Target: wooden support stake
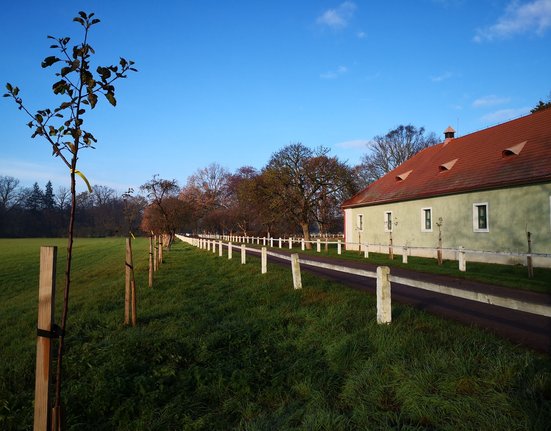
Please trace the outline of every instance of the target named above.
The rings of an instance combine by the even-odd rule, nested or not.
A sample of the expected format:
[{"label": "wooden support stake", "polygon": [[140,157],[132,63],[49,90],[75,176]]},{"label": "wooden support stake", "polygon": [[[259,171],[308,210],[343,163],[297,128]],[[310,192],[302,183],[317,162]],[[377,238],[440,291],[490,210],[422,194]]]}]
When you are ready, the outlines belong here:
[{"label": "wooden support stake", "polygon": [[291,263],[293,282],[294,289],[301,289],[302,287],[301,279],[301,275],[299,259],[299,255],[297,254],[292,254],[291,257]]},{"label": "wooden support stake", "polygon": [[262,274],[266,274],[267,272],[267,251],[266,247],[262,247],[261,252],[261,272]]},{"label": "wooden support stake", "polygon": [[149,238],[149,278],[148,282],[149,288],[153,288],[153,238],[151,235]]},{"label": "wooden support stake", "polygon": [[390,272],[389,266],[377,267],[377,282],[376,286],[377,302],[377,324],[391,324],[391,286],[389,278]]},{"label": "wooden support stake", "polygon": [[136,288],[135,275],[133,265],[132,243],[130,238],[128,238],[128,245],[130,262],[131,280],[131,322],[132,326],[136,326],[137,322],[137,313],[136,309],[137,307]]},{"label": "wooden support stake", "polygon": [[[35,392],[34,415],[34,430],[49,430],[50,420],[50,400],[49,391],[52,339],[43,335],[37,335],[36,356]],[[57,252],[57,247],[53,246],[44,246],[40,248],[40,265],[39,288],[38,315],[37,327],[39,331],[44,331],[50,334],[54,327],[55,295],[56,264]]]},{"label": "wooden support stake", "polygon": [[159,264],[162,264],[163,262],[163,234],[159,235],[159,248],[158,246],[159,254]]},{"label": "wooden support stake", "polygon": [[129,326],[131,317],[131,295],[132,297],[131,288],[132,275],[131,271],[132,269],[131,260],[131,251],[130,238],[126,238],[126,245],[125,268],[125,303],[124,324]]},{"label": "wooden support stake", "polygon": [[532,254],[531,245],[531,232],[527,232],[528,251],[527,256],[527,263],[528,275],[529,279],[534,277],[533,266],[532,257],[531,252]]},{"label": "wooden support stake", "polygon": [[158,271],[159,267],[158,262],[158,252],[157,247],[158,249],[157,241],[157,237],[155,234],[154,239],[154,271]]},{"label": "wooden support stake", "polygon": [[246,248],[245,244],[242,244],[241,247],[241,264],[246,264]]}]

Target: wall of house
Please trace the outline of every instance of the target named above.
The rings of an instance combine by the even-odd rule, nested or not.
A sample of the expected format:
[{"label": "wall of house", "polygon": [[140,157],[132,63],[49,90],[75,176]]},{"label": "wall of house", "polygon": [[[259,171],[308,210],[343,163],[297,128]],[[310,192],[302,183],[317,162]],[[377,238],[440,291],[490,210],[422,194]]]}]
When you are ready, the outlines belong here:
[{"label": "wall of house", "polygon": [[[434,249],[438,244],[439,228],[436,223],[441,222],[442,242],[443,248],[457,249],[460,245],[467,249],[491,252],[522,253],[527,252],[527,242],[526,231],[532,232],[532,252],[551,254],[551,183],[505,189],[476,192],[403,202],[362,207],[345,210],[346,241],[353,243],[361,242],[370,244],[370,251],[387,253],[390,234],[385,231],[385,212],[392,211],[392,234],[395,253],[400,255],[404,245],[409,247],[408,254],[413,255],[434,257]],[[488,204],[488,232],[476,232],[473,226],[473,204]],[[486,253],[482,254],[467,254],[468,260],[475,261],[488,261],[502,263],[524,263],[517,258],[496,254]],[[432,231],[423,231],[423,208],[430,208],[432,213]],[[534,264],[538,266],[551,266],[551,258],[535,258]],[[456,252],[444,250],[444,259],[456,259]],[[363,219],[361,231],[358,226],[358,217],[361,213]],[[358,244],[347,244],[348,249],[358,250]]]}]

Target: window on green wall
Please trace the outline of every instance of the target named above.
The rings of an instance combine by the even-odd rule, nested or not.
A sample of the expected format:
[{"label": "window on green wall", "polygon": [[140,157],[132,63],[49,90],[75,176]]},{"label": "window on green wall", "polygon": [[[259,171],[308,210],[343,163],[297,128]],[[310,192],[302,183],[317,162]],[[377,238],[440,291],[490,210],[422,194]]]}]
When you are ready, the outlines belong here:
[{"label": "window on green wall", "polygon": [[422,208],[421,213],[421,230],[424,232],[432,232],[432,208]]},{"label": "window on green wall", "polygon": [[386,211],[384,217],[384,228],[385,232],[392,232],[392,211]]},{"label": "window on green wall", "polygon": [[358,214],[357,217],[357,228],[359,231],[363,231],[363,214]]},{"label": "window on green wall", "polygon": [[488,203],[474,203],[473,206],[473,230],[476,232],[489,232],[489,218]]}]

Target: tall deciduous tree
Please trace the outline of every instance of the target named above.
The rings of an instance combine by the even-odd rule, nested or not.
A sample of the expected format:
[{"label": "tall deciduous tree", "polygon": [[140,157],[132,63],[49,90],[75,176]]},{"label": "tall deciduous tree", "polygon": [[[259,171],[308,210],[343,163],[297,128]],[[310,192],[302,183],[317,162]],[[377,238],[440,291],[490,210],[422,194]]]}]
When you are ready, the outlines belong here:
[{"label": "tall deciduous tree", "polygon": [[33,112],[24,104],[18,87],[11,84],[6,84],[7,93],[3,96],[12,98],[20,110],[24,111],[32,120],[27,124],[33,131],[32,138],[39,136],[45,139],[55,155],[67,166],[70,175],[71,205],[68,227],[68,238],[63,307],[57,359],[55,401],[54,410],[56,414],[53,420],[59,427],[61,422],[59,417],[61,404],[61,376],[63,352],[68,311],[69,295],[71,280],[71,270],[76,202],[76,175],[84,176],[77,168],[80,149],[91,148],[97,141],[93,134],[83,127],[86,107],[94,108],[98,102],[99,96],[104,96],[111,105],[116,106],[114,81],[125,77],[128,71],[136,71],[131,61],[121,58],[118,65],[98,66],[95,74],[91,62],[92,56],[96,53],[88,41],[89,29],[101,21],[91,14],[80,11],[73,21],[81,25],[83,32],[82,42],[71,46],[69,37],[47,37],[55,42],[50,47],[58,54],[46,57],[41,64],[44,69],[57,64],[61,65],[52,88],[54,94],[62,97],[64,101],[53,109],[47,108]]},{"label": "tall deciduous tree", "polygon": [[438,139],[433,132],[426,134],[424,127],[418,128],[412,125],[400,125],[383,136],[379,135],[375,136],[368,146],[369,152],[363,156],[360,168],[360,175],[367,185],[368,184],[375,181],[401,164],[423,149],[438,143]]},{"label": "tall deciduous tree", "polygon": [[346,191],[350,184],[350,171],[345,164],[341,162],[335,157],[328,157],[329,149],[321,147],[313,150],[300,143],[294,143],[273,154],[267,166],[263,172],[265,200],[273,212],[284,215],[299,226],[302,230],[305,240],[310,241],[310,225],[317,220],[316,215],[320,215],[320,205],[325,199],[343,194],[347,195]]},{"label": "tall deciduous tree", "polygon": [[20,203],[24,196],[24,195],[20,189],[19,186],[20,181],[14,177],[8,176],[0,176],[0,212],[6,212],[10,210],[15,206]]},{"label": "tall deciduous tree", "polygon": [[[165,233],[170,235],[170,241],[169,246],[172,241],[176,232],[175,224],[172,218],[173,214],[171,199],[176,198],[179,190],[178,184],[176,180],[171,180],[161,179],[158,175],[154,175],[152,179],[139,188],[145,192],[152,208],[156,211],[161,222],[156,223],[156,229],[148,229],[155,231],[159,229],[156,233]],[[148,228],[141,228],[147,231]]]}]

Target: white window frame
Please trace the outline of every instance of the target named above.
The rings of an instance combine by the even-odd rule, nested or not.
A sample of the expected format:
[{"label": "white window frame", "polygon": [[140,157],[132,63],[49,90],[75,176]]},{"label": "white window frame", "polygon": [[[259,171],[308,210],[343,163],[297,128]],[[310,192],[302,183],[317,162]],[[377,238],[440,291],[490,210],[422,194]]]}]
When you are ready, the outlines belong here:
[{"label": "white window frame", "polygon": [[[478,202],[473,204],[473,232],[489,232],[490,230],[489,213],[489,206],[488,202]],[[479,227],[479,223],[478,208],[482,206],[486,206],[486,228],[481,228]]]},{"label": "white window frame", "polygon": [[357,214],[356,221],[356,227],[358,231],[362,231],[364,230],[363,226],[364,222],[363,218],[363,214]]},{"label": "white window frame", "polygon": [[[393,223],[393,212],[391,211],[385,211],[384,214],[384,231],[387,232],[391,232],[393,231],[392,227]],[[389,220],[388,215],[390,215],[390,230],[389,227]]]},{"label": "white window frame", "polygon": [[[426,207],[421,209],[421,231],[424,232],[433,232],[433,214],[432,207]],[[425,212],[427,211],[431,212],[430,213],[430,229],[427,229],[426,227],[425,220],[426,222],[425,216]]]}]

